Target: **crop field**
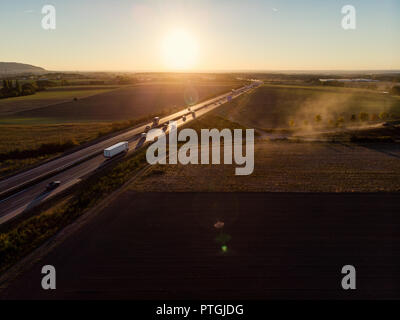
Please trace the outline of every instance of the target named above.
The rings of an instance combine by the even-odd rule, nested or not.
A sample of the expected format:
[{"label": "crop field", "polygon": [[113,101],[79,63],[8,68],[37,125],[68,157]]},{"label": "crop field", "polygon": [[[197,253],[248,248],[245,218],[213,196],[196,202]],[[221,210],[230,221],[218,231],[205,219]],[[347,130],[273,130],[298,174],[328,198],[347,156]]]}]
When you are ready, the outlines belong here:
[{"label": "crop field", "polygon": [[[94,123],[51,124],[33,125],[0,125],[0,177],[12,172],[37,163],[58,155],[67,149],[111,132],[115,130],[117,125],[124,125],[116,123]],[[47,153],[43,145],[51,145],[58,146],[59,152],[52,151]],[[17,153],[30,150],[36,154],[22,156]],[[43,152],[38,152],[42,146]]]},{"label": "crop field", "polygon": [[240,85],[239,83],[186,84],[181,82],[178,83],[150,84],[131,86],[77,100],[15,113],[12,118],[24,119],[22,118],[37,118],[41,119],[46,118],[54,119],[54,121],[72,122],[79,121],[116,121],[133,119],[170,109],[174,109],[199,102],[205,99],[225,92]]},{"label": "crop field", "polygon": [[132,184],[131,189],[137,191],[168,192],[335,192],[400,192],[400,145],[394,144],[367,144],[363,145],[351,144],[319,143],[299,143],[259,141],[255,146],[255,161],[253,174],[248,176],[235,176],[235,165],[157,165],[139,181]]},{"label": "crop field", "polygon": [[[347,88],[335,88],[308,86],[264,85],[251,94],[246,95],[220,108],[217,113],[231,120],[252,127],[264,129],[270,129],[294,127],[306,127],[325,126],[335,124],[340,121],[341,125],[353,124],[360,121],[360,113],[365,113],[366,120],[380,120],[380,116],[390,119],[400,118],[400,97],[393,96],[376,91]],[[351,120],[353,114],[355,119]]]},{"label": "crop field", "polygon": [[93,122],[89,123],[78,123],[47,125],[1,125],[0,136],[0,154],[7,153],[16,149],[23,150],[30,149],[34,149],[38,147],[42,144],[55,143],[63,143],[70,140],[74,140],[79,143],[98,137],[100,132],[106,133],[112,130],[112,123],[100,123]]},{"label": "crop field", "polygon": [[44,91],[40,91],[33,95],[4,99],[0,99],[0,123],[9,122],[13,122],[2,117],[13,115],[18,112],[30,110],[73,100],[73,98],[81,99],[116,89],[118,86],[97,86],[73,86],[49,88]]}]

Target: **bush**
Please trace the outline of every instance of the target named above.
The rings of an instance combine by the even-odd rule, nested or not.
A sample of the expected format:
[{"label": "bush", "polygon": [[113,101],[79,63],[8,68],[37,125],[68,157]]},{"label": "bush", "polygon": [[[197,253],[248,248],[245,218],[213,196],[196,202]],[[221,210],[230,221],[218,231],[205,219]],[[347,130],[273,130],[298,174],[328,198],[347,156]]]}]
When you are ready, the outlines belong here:
[{"label": "bush", "polygon": [[369,119],[369,114],[365,112],[361,112],[359,115],[359,119],[362,121],[368,121]]},{"label": "bush", "polygon": [[377,114],[372,114],[371,117],[371,121],[377,121],[379,118]]},{"label": "bush", "polygon": [[391,89],[391,93],[396,95],[400,95],[400,86],[395,86]]},{"label": "bush", "polygon": [[385,120],[389,118],[389,114],[386,112],[382,112],[379,114],[379,118],[382,120]]},{"label": "bush", "polygon": [[31,95],[36,93],[37,88],[38,87],[31,83],[27,83],[23,85],[22,86],[22,95]]}]

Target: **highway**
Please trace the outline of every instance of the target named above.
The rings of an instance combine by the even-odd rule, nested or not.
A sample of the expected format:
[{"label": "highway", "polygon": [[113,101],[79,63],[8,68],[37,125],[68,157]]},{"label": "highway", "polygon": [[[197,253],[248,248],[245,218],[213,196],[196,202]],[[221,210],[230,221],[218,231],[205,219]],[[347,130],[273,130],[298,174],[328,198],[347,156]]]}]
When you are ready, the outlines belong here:
[{"label": "highway", "polygon": [[[129,154],[141,147],[145,143],[144,138],[140,138],[140,134],[145,131],[146,126],[151,126],[151,122],[134,128],[133,129],[75,152],[53,160],[31,169],[15,175],[7,179],[0,182],[0,224],[4,223],[74,185],[80,181],[86,176],[105,165],[110,160],[106,160],[103,155],[103,150],[108,147],[120,141],[129,141]],[[236,90],[235,93],[229,92],[190,107],[190,111],[186,108],[178,112],[160,119],[159,127],[172,120],[176,120],[178,127],[191,121],[195,118],[199,117],[209,112],[224,103],[228,102],[230,98],[234,99],[251,89],[251,87],[243,87]],[[50,191],[46,191],[46,187],[48,183],[56,180],[61,181],[61,185],[57,189]],[[186,115],[186,121],[181,120],[183,115]],[[195,117],[190,113],[195,110]]]}]

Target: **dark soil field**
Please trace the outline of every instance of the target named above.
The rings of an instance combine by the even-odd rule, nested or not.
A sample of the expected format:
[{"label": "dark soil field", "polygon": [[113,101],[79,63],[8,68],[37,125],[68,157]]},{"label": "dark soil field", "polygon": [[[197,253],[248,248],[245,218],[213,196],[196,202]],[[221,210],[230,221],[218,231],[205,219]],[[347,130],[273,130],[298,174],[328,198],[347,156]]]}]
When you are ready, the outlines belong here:
[{"label": "dark soil field", "polygon": [[15,118],[46,118],[59,119],[62,121],[113,121],[126,120],[140,118],[147,115],[161,112],[165,110],[186,106],[225,92],[239,85],[238,83],[228,83],[188,84],[180,82],[176,83],[150,84],[133,86],[111,91],[86,98],[28,111],[19,112],[12,116]]},{"label": "dark soil field", "polygon": [[[141,193],[127,191],[115,201],[41,260],[0,293],[0,299],[216,299],[368,299],[400,299],[400,237],[399,194],[326,194],[246,193]],[[41,267],[47,264],[54,265],[57,273],[57,290],[41,290]],[[357,273],[356,290],[346,291],[341,288],[342,267],[349,264],[354,265]],[[224,229],[215,229],[214,224],[218,221],[224,222]]]}]

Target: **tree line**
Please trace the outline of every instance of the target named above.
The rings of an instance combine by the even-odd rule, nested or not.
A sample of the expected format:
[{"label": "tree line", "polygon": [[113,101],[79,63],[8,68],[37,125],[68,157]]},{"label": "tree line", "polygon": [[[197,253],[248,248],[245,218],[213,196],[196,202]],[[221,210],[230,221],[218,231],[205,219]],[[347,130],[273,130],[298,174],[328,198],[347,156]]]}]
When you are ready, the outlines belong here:
[{"label": "tree line", "polygon": [[52,83],[49,81],[36,81],[34,82],[21,84],[18,80],[10,80],[4,79],[2,82],[2,87],[0,90],[0,99],[3,98],[16,97],[21,96],[32,95],[39,91],[43,91],[48,86],[52,86]]}]

